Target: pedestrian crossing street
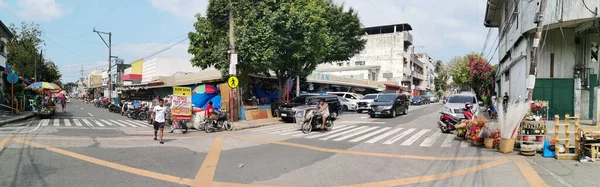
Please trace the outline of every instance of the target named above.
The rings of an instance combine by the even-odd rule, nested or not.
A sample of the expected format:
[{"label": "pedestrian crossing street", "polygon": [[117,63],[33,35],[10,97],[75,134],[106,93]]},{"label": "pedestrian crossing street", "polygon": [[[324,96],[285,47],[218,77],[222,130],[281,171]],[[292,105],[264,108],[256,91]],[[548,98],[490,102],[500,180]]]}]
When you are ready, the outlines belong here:
[{"label": "pedestrian crossing street", "polygon": [[337,125],[330,131],[314,131],[308,134],[302,133],[295,125],[285,125],[283,124],[248,130],[251,132],[256,132],[295,137],[300,138],[331,141],[338,142],[342,141],[355,143],[376,144],[410,146],[417,145],[420,147],[437,147],[448,148],[453,146],[462,148],[469,147],[469,143],[465,141],[454,141],[456,135],[443,133],[438,129],[425,129],[394,127],[367,126],[355,125]]},{"label": "pedestrian crossing street", "polygon": [[123,120],[101,119],[68,119],[43,119],[39,121],[38,125],[44,127],[48,126],[61,127],[153,127],[145,121],[135,120]]}]

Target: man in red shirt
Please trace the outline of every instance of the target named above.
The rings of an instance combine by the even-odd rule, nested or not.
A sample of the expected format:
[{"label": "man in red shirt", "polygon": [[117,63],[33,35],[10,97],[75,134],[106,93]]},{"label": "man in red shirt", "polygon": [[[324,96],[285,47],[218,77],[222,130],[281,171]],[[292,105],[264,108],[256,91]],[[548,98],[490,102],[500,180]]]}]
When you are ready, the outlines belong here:
[{"label": "man in red shirt", "polygon": [[205,112],[205,116],[209,118],[212,118],[213,116],[213,112],[215,112],[215,109],[214,109],[212,101],[210,101],[206,107]]}]

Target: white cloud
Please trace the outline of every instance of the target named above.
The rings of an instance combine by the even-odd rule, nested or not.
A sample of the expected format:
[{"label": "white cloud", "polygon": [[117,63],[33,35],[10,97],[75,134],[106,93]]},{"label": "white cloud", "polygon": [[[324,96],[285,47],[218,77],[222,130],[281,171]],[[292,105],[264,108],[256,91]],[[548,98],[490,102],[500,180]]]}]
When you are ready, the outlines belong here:
[{"label": "white cloud", "polygon": [[194,15],[198,13],[204,14],[208,5],[208,0],[149,0],[152,6],[162,12],[168,12],[175,15],[188,21],[194,20]]},{"label": "white cloud", "polygon": [[[435,59],[439,59],[448,62],[453,56],[461,56],[467,53],[474,52],[481,52],[488,29],[483,26],[483,17],[485,13],[486,2],[478,0],[462,0],[458,1],[436,0],[418,0],[409,1],[387,0],[334,0],[334,2],[339,4],[344,3],[346,7],[351,7],[358,11],[359,16],[363,25],[367,27],[372,26],[406,23],[410,24],[414,30],[412,32],[414,45],[420,47],[415,50],[418,52],[426,52]],[[193,19],[194,13],[201,12],[203,16],[208,4],[208,0],[150,0],[152,6],[160,11],[165,11],[185,19]],[[493,29],[488,44],[484,53],[487,57],[493,41],[497,34],[497,29]],[[187,46],[179,53],[186,53]]]},{"label": "white cloud", "polygon": [[37,20],[50,21],[61,17],[71,12],[71,8],[66,8],[54,0],[17,0],[18,4],[22,9],[17,13],[21,18],[29,20]]}]

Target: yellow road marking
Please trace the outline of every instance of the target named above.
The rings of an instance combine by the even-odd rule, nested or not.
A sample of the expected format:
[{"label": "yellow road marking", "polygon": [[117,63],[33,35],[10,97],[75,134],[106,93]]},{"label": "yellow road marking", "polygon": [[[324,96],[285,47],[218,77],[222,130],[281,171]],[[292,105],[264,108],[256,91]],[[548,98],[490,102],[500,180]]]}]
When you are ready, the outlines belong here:
[{"label": "yellow road marking", "polygon": [[208,186],[213,180],[218,162],[222,148],[223,137],[221,136],[217,136],[219,137],[216,137],[211,147],[211,148],[207,154],[204,161],[197,174],[192,184],[192,186]]},{"label": "yellow road marking", "polygon": [[548,186],[539,175],[531,166],[526,159],[522,158],[522,159],[515,160],[515,163],[518,167],[524,177],[527,181],[531,187],[544,187]]},{"label": "yellow road marking", "polygon": [[12,137],[7,137],[0,140],[0,151],[2,151],[7,144],[11,141]]},{"label": "yellow road marking", "polygon": [[441,180],[449,178],[476,172],[481,170],[490,168],[511,162],[511,160],[499,160],[495,161],[458,170],[441,173],[437,174],[422,176],[418,176],[406,178],[396,179],[376,182],[366,183],[360,184],[346,185],[342,187],[359,187],[390,186],[396,186],[403,185],[420,183]]},{"label": "yellow road marking", "polygon": [[313,146],[308,145],[277,141],[265,139],[256,138],[241,136],[232,136],[237,138],[255,141],[275,144],[296,147],[318,151],[324,152],[355,155],[370,156],[378,157],[399,158],[411,159],[422,160],[449,161],[460,161],[483,160],[488,160],[509,159],[513,156],[508,156],[498,157],[494,156],[486,157],[442,157],[432,156],[410,155],[405,155],[386,153],[378,153],[357,151],[345,150],[324,148]]},{"label": "yellow road marking", "polygon": [[147,177],[165,181],[179,184],[188,185],[191,183],[192,179],[178,177],[145,170],[135,168],[119,164],[106,161],[91,157],[68,151],[32,142],[18,138],[14,138],[13,141],[28,145],[39,148],[43,148],[50,151],[92,163],[103,166],[126,172]]}]

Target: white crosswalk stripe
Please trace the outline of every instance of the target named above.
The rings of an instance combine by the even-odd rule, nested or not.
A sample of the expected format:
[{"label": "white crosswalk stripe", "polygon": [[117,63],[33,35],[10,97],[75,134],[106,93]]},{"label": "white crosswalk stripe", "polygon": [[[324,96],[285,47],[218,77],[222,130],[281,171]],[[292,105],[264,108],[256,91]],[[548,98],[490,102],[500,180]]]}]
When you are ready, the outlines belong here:
[{"label": "white crosswalk stripe", "polygon": [[111,123],[119,125],[125,127],[137,127],[139,126],[134,126],[119,122],[115,120],[106,120],[108,121],[112,122]]},{"label": "white crosswalk stripe", "polygon": [[375,127],[372,127],[364,129],[358,131],[354,131],[353,133],[337,138],[332,141],[340,141],[356,136],[370,131],[378,128],[378,126],[373,126]]},{"label": "white crosswalk stripe", "polygon": [[82,125],[79,120],[75,119],[74,118],[74,122],[76,126],[82,126]]},{"label": "white crosswalk stripe", "polygon": [[356,128],[355,128],[351,130],[340,132],[326,137],[319,139],[322,140],[326,140],[340,136],[350,133],[360,130],[367,128],[367,126],[361,126]]},{"label": "white crosswalk stripe", "polygon": [[71,126],[70,120],[68,119],[64,119],[65,124],[64,122],[65,126]]},{"label": "white crosswalk stripe", "polygon": [[453,134],[449,134],[451,135],[447,135],[443,142],[442,141],[441,147],[451,147],[452,145],[453,139],[454,141],[455,135]]},{"label": "white crosswalk stripe", "polygon": [[388,140],[384,142],[382,143],[384,144],[388,144],[386,145],[392,144],[404,137],[410,134],[416,130],[415,128],[410,128],[412,129],[409,129],[399,134]]},{"label": "white crosswalk stripe", "polygon": [[113,120],[119,122],[119,123],[123,123],[129,125],[133,127],[143,127],[145,126],[141,125],[125,120]]},{"label": "white crosswalk stripe", "polygon": [[412,136],[407,140],[400,145],[407,146],[412,145],[416,140],[417,142],[418,138],[419,138],[431,130],[429,129],[422,129],[422,130]]},{"label": "white crosswalk stripe", "polygon": [[433,146],[433,145],[438,138],[442,135],[441,131],[436,131],[435,133],[425,139],[420,145],[422,147],[429,147]]},{"label": "white crosswalk stripe", "polygon": [[83,122],[88,126],[93,126],[90,121],[89,121],[86,119],[82,119]]},{"label": "white crosswalk stripe", "polygon": [[366,143],[374,143],[385,138],[386,137],[387,137],[403,129],[404,128],[399,128],[392,130],[385,133],[376,137],[365,142]]},{"label": "white crosswalk stripe", "polygon": [[335,129],[331,131],[326,132],[315,135],[307,136],[306,138],[310,139],[315,138],[317,138],[325,136],[339,132],[349,129],[351,129],[355,127],[356,126],[346,126],[346,127]]},{"label": "white crosswalk stripe", "polygon": [[54,119],[53,124],[53,126],[59,126],[60,120],[61,119]]},{"label": "white crosswalk stripe", "polygon": [[44,119],[40,122],[41,124],[41,126],[48,126],[48,125],[50,121],[49,119]]},{"label": "white crosswalk stripe", "polygon": [[[387,145],[396,145],[427,148],[437,147],[440,148],[446,148],[454,146],[469,147],[469,143],[465,141],[457,141],[454,134],[445,134],[434,129],[426,129],[410,128],[406,129],[401,127],[389,127],[373,126],[361,124],[349,125],[337,125],[330,131],[316,131],[306,134],[302,133],[295,124],[289,125],[279,125],[269,126],[248,130],[248,132],[255,132],[280,135],[297,138],[315,139],[327,141],[333,141],[338,142],[342,141],[351,142],[359,142],[371,144],[376,143]],[[126,124],[127,122],[122,122]]]},{"label": "white crosswalk stripe", "polygon": [[378,130],[362,136],[351,140],[348,142],[358,142],[365,139],[375,135],[383,132],[387,130],[391,129],[391,127],[385,127],[383,128]]}]

